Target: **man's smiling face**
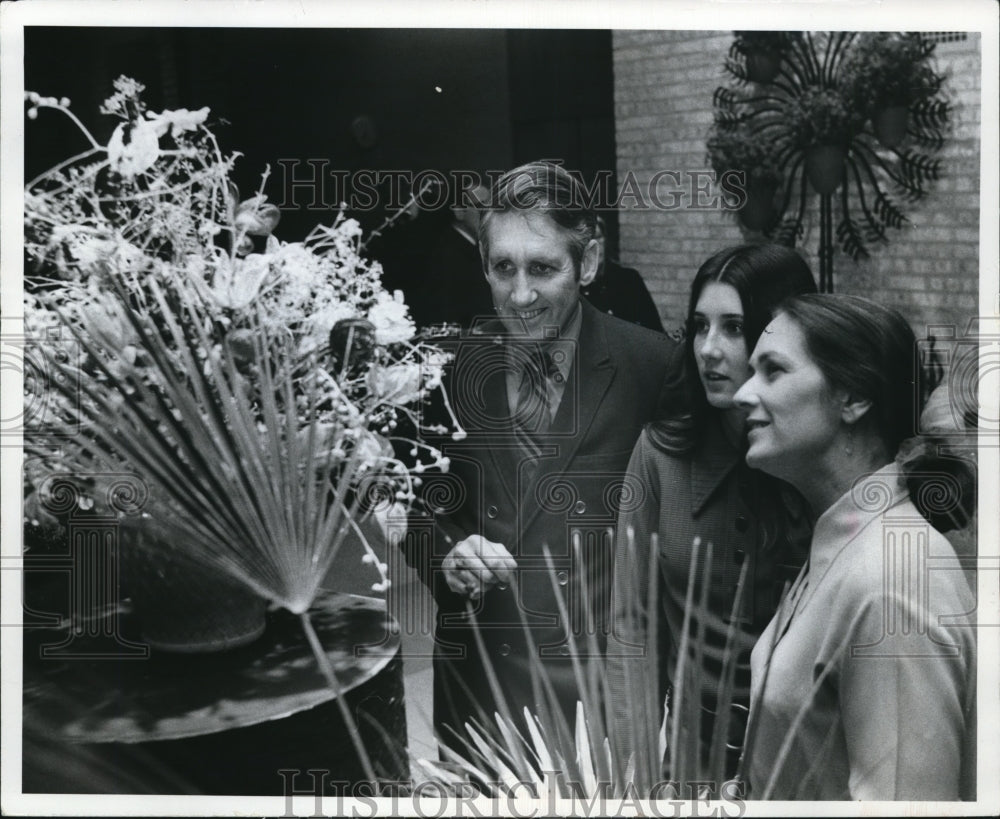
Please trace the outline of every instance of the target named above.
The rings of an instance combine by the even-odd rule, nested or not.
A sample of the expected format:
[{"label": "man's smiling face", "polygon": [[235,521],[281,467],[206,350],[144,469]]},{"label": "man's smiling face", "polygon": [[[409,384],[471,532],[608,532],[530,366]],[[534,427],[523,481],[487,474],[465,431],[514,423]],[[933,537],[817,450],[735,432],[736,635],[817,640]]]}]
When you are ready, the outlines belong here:
[{"label": "man's smiling face", "polygon": [[486,275],[498,313],[512,332],[525,333],[538,340],[547,339],[545,328],[557,328],[561,334],[576,311],[579,300],[579,288],[593,280],[596,271],[597,251],[596,242],[592,241],[585,251],[579,268],[575,263],[570,252],[571,237],[544,212],[528,210],[492,214],[486,225]]}]

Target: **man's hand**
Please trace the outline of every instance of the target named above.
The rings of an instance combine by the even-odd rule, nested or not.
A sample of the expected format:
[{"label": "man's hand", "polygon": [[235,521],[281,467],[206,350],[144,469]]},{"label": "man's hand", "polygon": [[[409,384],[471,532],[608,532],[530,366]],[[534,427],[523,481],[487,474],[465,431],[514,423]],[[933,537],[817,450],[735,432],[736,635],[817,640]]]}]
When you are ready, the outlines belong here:
[{"label": "man's hand", "polygon": [[479,535],[472,535],[457,543],[443,560],[442,567],[448,586],[457,594],[464,595],[476,600],[490,588],[499,584],[509,584],[513,578],[513,572],[517,566],[516,562],[504,545],[489,540]]}]

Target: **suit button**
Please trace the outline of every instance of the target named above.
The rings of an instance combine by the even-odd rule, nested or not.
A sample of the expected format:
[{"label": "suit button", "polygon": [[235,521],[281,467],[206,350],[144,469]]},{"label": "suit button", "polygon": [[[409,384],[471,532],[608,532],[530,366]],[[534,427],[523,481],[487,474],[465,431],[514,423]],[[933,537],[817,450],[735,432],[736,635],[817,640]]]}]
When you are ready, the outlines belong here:
[{"label": "suit button", "polygon": [[487,509],[487,516],[491,519],[497,518],[499,512],[498,507],[494,505],[490,505]]},{"label": "suit button", "polygon": [[567,585],[568,581],[568,572],[564,570],[559,570],[556,575],[558,584],[562,586]]},{"label": "suit button", "polygon": [[569,645],[561,645],[559,651],[559,653],[564,656],[569,655],[570,651]]},{"label": "suit button", "polygon": [[587,505],[582,499],[576,502],[574,508],[574,512],[579,515],[581,515],[585,513],[587,509]]},{"label": "suit button", "polygon": [[511,652],[511,646],[507,643],[502,643],[498,649],[498,653],[502,656],[508,656]]},{"label": "suit button", "polygon": [[738,532],[746,532],[749,526],[749,522],[745,515],[741,514],[738,514],[735,519],[735,527]]},{"label": "suit button", "polygon": [[497,587],[498,591],[505,591],[509,587],[508,583],[504,582],[498,582]]},{"label": "suit button", "polygon": [[745,550],[741,549],[736,549],[734,553],[734,559],[737,565],[741,565],[745,558]]}]

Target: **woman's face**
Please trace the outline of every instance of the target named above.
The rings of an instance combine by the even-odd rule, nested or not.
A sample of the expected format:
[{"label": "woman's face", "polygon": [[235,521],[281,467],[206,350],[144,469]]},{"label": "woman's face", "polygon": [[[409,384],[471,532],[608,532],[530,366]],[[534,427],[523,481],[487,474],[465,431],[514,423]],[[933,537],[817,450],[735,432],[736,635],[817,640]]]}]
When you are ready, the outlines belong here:
[{"label": "woman's face", "polygon": [[749,447],[746,458],[748,465],[797,484],[812,472],[834,444],[840,428],[843,403],[808,353],[804,334],[796,323],[785,314],[779,313],[763,332],[749,360],[754,374],[738,391],[734,398],[736,404],[746,413]]},{"label": "woman's face", "polygon": [[750,376],[749,357],[743,330],[743,310],[738,291],[731,285],[711,281],[703,288],[695,306],[693,317],[693,350],[699,373],[709,405],[718,409],[733,409],[733,397],[737,390]]}]

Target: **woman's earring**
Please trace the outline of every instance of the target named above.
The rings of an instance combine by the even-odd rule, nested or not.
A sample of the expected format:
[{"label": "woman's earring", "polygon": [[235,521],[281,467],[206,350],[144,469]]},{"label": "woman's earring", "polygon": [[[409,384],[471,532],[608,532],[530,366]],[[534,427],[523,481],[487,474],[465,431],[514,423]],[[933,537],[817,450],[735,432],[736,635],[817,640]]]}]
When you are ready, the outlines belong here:
[{"label": "woman's earring", "polygon": [[849,456],[853,454],[853,427],[849,426],[847,432],[847,441],[844,447],[844,453]]}]

